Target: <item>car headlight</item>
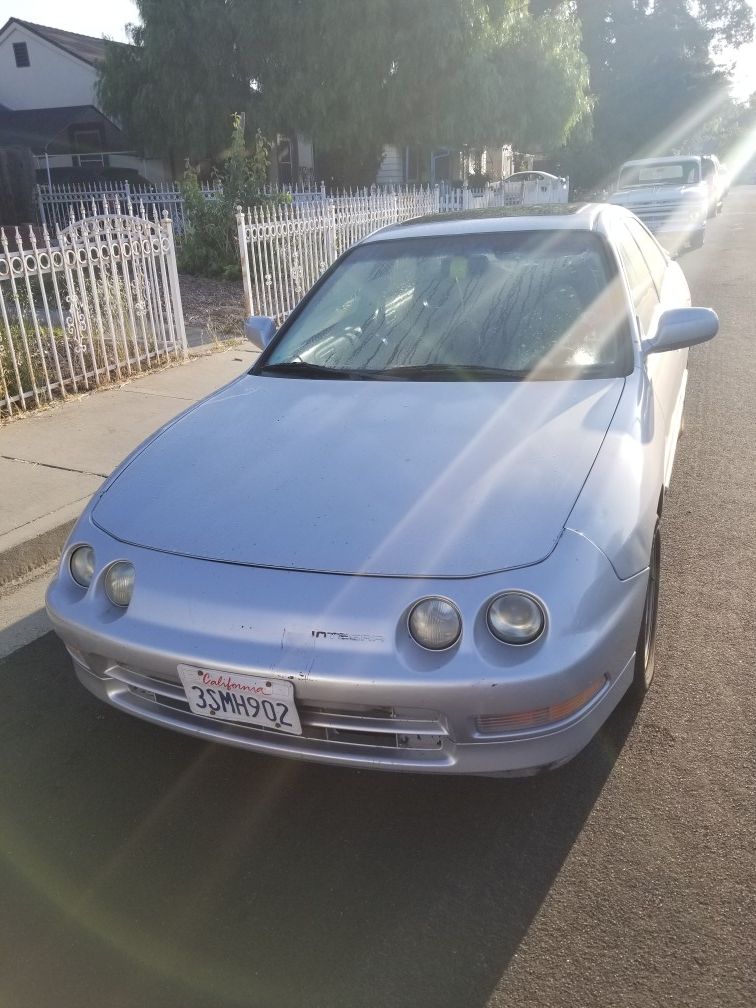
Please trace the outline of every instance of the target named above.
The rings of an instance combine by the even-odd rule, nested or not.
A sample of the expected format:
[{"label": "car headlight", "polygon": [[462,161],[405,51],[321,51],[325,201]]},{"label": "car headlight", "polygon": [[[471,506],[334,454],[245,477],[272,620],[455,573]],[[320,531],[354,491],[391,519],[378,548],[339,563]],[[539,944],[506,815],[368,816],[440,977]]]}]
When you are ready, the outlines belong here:
[{"label": "car headlight", "polygon": [[71,554],[69,562],[69,567],[71,575],[76,583],[84,588],[88,588],[94,575],[95,567],[95,556],[93,548],[88,545],[82,545],[75,548]]},{"label": "car headlight", "polygon": [[119,561],[110,566],[105,575],[104,584],[106,595],[115,606],[127,607],[131,600],[134,588],[135,570],[131,562]]},{"label": "car headlight", "polygon": [[487,624],[491,633],[499,640],[508,644],[521,645],[532,643],[542,634],[545,624],[545,614],[540,604],[532,596],[516,591],[511,591],[499,595],[492,600],[487,611]]},{"label": "car headlight", "polygon": [[418,601],[409,613],[408,626],[412,638],[423,648],[435,651],[445,650],[453,646],[461,636],[462,624],[460,613],[454,604],[444,598],[432,597]]}]

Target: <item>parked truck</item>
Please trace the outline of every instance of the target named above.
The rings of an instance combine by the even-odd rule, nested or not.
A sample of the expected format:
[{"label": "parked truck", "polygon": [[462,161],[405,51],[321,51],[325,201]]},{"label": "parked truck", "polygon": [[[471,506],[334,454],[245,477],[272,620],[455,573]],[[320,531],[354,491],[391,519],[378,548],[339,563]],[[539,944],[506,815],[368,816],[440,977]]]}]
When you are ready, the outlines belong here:
[{"label": "parked truck", "polygon": [[673,255],[685,248],[700,248],[704,242],[707,216],[709,212],[710,191],[704,175],[701,157],[691,155],[632,160],[625,162],[620,169],[617,189],[609,198],[609,202],[623,206],[635,213]]}]

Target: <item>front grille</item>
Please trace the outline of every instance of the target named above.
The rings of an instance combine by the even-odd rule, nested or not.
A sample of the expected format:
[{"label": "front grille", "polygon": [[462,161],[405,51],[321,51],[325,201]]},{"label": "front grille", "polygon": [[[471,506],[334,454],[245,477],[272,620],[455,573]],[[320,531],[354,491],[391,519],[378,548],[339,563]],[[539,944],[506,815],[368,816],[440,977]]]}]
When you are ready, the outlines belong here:
[{"label": "front grille", "polygon": [[652,230],[663,227],[670,229],[674,227],[684,230],[694,226],[696,218],[695,209],[687,204],[666,202],[662,203],[647,202],[628,207]]},{"label": "front grille", "polygon": [[332,703],[325,706],[296,702],[303,731],[301,736],[285,734],[263,727],[219,719],[210,719],[192,714],[181,686],[152,678],[120,664],[107,668],[107,677],[120,685],[108,690],[113,703],[125,709],[161,720],[160,711],[172,722],[176,719],[185,727],[194,726],[211,735],[241,744],[262,741],[266,747],[337,752],[367,757],[372,752],[394,757],[398,760],[440,761],[449,762],[453,744],[439,712],[425,710]]}]

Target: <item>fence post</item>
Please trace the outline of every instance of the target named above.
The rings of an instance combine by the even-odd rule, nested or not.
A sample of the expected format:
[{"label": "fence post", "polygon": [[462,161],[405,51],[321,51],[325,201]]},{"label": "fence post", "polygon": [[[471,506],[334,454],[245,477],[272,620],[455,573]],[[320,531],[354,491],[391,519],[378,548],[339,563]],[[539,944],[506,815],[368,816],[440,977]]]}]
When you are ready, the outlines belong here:
[{"label": "fence post", "polygon": [[253,298],[250,271],[248,248],[246,234],[246,227],[244,213],[241,205],[236,205],[236,211],[237,233],[245,298],[245,302],[247,317],[254,316]]},{"label": "fence post", "polygon": [[462,209],[467,211],[470,207],[470,197],[468,181],[466,178],[463,180],[462,199]]},{"label": "fence post", "polygon": [[325,225],[326,248],[328,259],[326,266],[330,266],[337,258],[337,227],[335,199],[331,198],[327,202],[326,206]]},{"label": "fence post", "polygon": [[45,215],[44,203],[42,193],[41,187],[37,185],[37,195],[39,218],[39,222],[42,227],[47,226],[47,221]]},{"label": "fence post", "polygon": [[168,253],[167,257],[168,275],[171,293],[171,298],[173,302],[176,334],[179,338],[183,357],[186,358],[188,354],[187,341],[178,275],[172,220],[168,212],[164,211],[161,225],[168,241]]},{"label": "fence post", "polygon": [[440,214],[441,210],[440,205],[440,187],[437,182],[434,186],[434,196],[433,194],[434,205],[433,214]]}]

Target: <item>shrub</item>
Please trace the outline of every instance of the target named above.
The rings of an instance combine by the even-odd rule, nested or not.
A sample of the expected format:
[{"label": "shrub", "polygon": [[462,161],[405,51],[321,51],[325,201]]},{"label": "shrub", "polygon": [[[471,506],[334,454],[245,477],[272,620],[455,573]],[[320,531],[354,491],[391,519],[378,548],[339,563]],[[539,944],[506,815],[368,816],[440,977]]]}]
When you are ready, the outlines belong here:
[{"label": "shrub", "polygon": [[233,121],[233,131],[229,155],[212,177],[217,187],[212,196],[206,196],[201,188],[198,169],[188,165],[181,184],[184,201],[185,230],[178,258],[179,269],[186,272],[211,277],[233,278],[241,275],[237,236],[236,207],[240,205],[245,208],[267,202],[289,202],[289,196],[266,196],[264,192],[269,164],[269,148],[260,133],[256,134],[254,145],[249,152],[245,145],[243,117],[236,115]]}]

